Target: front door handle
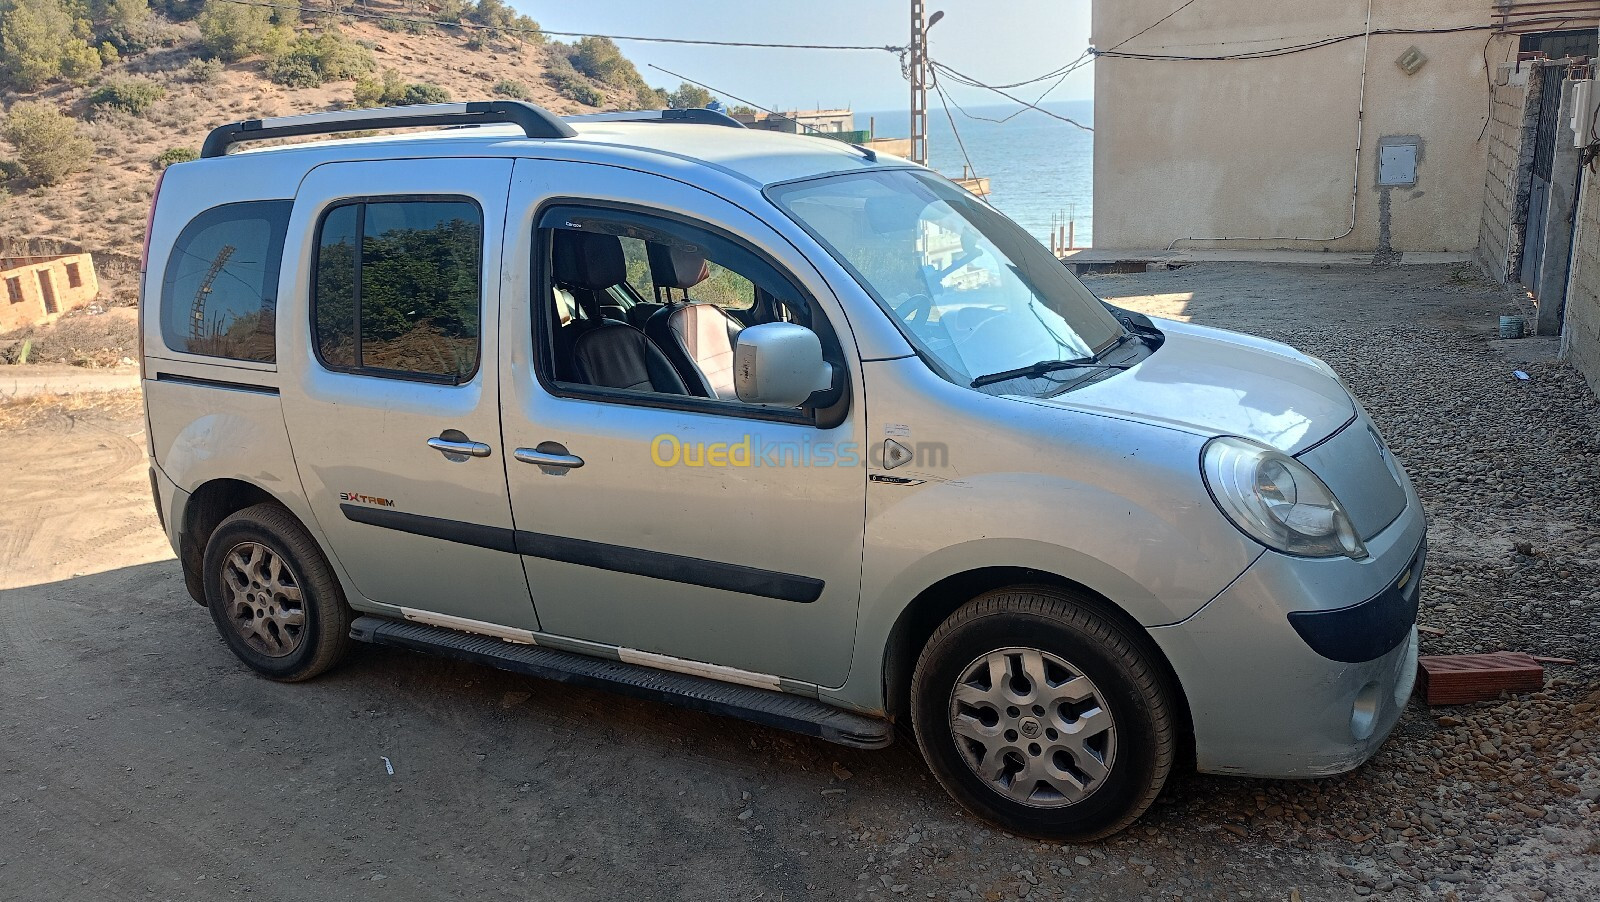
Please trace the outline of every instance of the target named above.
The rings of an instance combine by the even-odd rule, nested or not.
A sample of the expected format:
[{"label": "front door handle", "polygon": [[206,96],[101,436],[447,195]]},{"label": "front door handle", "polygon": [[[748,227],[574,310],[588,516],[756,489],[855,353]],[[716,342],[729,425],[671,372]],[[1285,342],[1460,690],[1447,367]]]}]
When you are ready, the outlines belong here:
[{"label": "front door handle", "polygon": [[[554,443],[543,443],[537,448],[516,448],[513,453],[514,458],[519,461],[544,467],[562,469],[574,469],[582,467],[584,463],[582,458],[566,453],[566,449]],[[547,447],[555,444],[554,448]]]},{"label": "front door handle", "polygon": [[491,452],[490,446],[484,443],[471,441],[462,436],[458,438],[443,436],[427,438],[428,447],[441,452],[448,458],[452,460],[463,460],[469,457],[488,457]]}]

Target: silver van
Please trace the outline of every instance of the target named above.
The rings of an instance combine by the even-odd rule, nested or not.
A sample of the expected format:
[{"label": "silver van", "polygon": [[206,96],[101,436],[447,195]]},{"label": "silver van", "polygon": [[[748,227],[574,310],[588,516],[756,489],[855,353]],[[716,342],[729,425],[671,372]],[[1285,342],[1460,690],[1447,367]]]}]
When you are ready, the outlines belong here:
[{"label": "silver van", "polygon": [[[1395,724],[1412,690],[1426,521],[1411,483],[1358,403],[1328,365],[1282,344],[1130,312],[1101,302],[1019,226],[929,170],[830,139],[753,131],[705,109],[558,118],[531,104],[498,101],[336,112],[234,123],[212,131],[199,160],[167,168],[152,209],[143,282],[142,356],[153,492],[189,588],[242,662],[270,679],[303,681],[335,665],[354,641],[405,648],[731,715],[861,748],[913,736],[936,778],[972,813],[1021,834],[1083,841],[1120,831],[1149,807],[1173,769],[1285,778],[1339,774],[1369,759]],[[229,152],[242,142],[401,128],[410,131]]]}]

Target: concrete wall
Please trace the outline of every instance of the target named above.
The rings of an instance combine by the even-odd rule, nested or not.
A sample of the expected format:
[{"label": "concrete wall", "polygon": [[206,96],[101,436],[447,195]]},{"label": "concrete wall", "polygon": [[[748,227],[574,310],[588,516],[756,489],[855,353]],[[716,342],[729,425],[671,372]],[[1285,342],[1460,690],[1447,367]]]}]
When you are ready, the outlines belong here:
[{"label": "concrete wall", "polygon": [[1574,240],[1575,246],[1567,291],[1562,342],[1564,355],[1586,378],[1593,389],[1600,394],[1600,179],[1592,171],[1584,169]]},{"label": "concrete wall", "polygon": [[[1329,239],[1347,232],[1349,225],[1363,54],[1362,37],[1319,48],[1255,61],[1096,60],[1094,238],[1097,248],[1157,248],[1184,237],[1270,236],[1268,241],[1188,241],[1183,246],[1275,247],[1353,251],[1377,250],[1384,235],[1395,251],[1471,251],[1478,245],[1488,141],[1479,139],[1490,107],[1484,55],[1495,66],[1514,54],[1515,38],[1474,31],[1450,34],[1371,36],[1355,228],[1341,239],[1300,241],[1287,238]],[[1274,47],[1365,30],[1367,0],[1286,0],[1193,4],[1125,45],[1127,38],[1174,10],[1172,0],[1093,0],[1092,43],[1098,48],[1164,54],[1213,55]],[[1489,23],[1489,0],[1373,0],[1372,28],[1430,28]],[[1376,182],[1378,140],[1385,135],[1418,135],[1424,143],[1416,188],[1388,188],[1387,211]],[[1409,76],[1394,61],[1413,44],[1428,58],[1420,70]]]},{"label": "concrete wall", "polygon": [[[83,306],[96,297],[99,287],[92,258],[88,253],[60,256],[40,257],[0,258],[0,333],[32,324],[52,321],[70,310]],[[54,296],[54,311],[49,310],[45,300],[46,279]],[[79,284],[73,287],[69,267],[75,267]]]},{"label": "concrete wall", "polygon": [[1492,115],[1486,134],[1487,167],[1483,212],[1478,239],[1478,251],[1485,268],[1499,281],[1506,283],[1516,280],[1524,236],[1529,175],[1528,162],[1531,158],[1539,97],[1543,79],[1534,75],[1531,67],[1499,66],[1497,70],[1492,97]]}]

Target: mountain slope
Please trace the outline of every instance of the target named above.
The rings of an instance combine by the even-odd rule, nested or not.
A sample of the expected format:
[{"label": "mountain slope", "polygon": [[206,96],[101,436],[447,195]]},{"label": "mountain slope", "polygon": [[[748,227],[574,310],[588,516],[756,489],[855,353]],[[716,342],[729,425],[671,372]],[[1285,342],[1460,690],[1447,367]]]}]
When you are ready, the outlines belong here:
[{"label": "mountain slope", "polygon": [[[355,107],[358,83],[353,77],[300,88],[274,82],[269,72],[284,80],[305,82],[283,74],[282,56],[257,54],[229,63],[198,62],[215,54],[215,41],[208,45],[196,20],[171,23],[158,15],[149,20],[154,46],[138,54],[112,58],[87,85],[58,81],[33,91],[0,91],[0,106],[7,110],[24,101],[43,101],[74,117],[95,148],[91,165],[54,186],[39,186],[22,175],[0,183],[0,245],[20,246],[28,239],[55,239],[105,254],[138,255],[159,157],[197,151],[210,127],[233,120]],[[388,22],[389,31],[377,20],[319,14],[295,26],[295,35],[311,36],[336,30],[358,57],[371,56],[368,92],[377,91],[387,69],[390,83],[431,85],[461,101],[519,95],[563,115],[604,108],[633,108],[666,95],[650,92],[633,68],[609,42],[587,42],[578,48],[503,31]],[[146,94],[162,94],[138,115],[104,102],[107,87],[131,84]],[[407,0],[372,0],[346,9],[392,16],[444,15]],[[102,283],[125,302],[134,287],[131,276],[103,266]],[[498,0],[480,0],[478,6],[510,13]],[[16,150],[0,140],[0,167]]]}]

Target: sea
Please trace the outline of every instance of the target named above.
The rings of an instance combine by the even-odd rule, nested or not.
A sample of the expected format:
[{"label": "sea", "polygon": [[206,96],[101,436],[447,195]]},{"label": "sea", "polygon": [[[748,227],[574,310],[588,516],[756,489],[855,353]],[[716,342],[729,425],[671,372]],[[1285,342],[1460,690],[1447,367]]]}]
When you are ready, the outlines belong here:
[{"label": "sea", "polygon": [[[1085,247],[1092,243],[1092,133],[1040,112],[1017,106],[964,106],[970,118],[952,106],[950,112],[955,121],[955,131],[935,97],[929,113],[929,150],[931,167],[950,177],[960,177],[969,158],[974,175],[990,178],[990,202],[1048,246],[1054,227],[1072,217],[1076,246]],[[890,111],[855,111],[856,128],[867,129],[870,117],[879,138],[903,138],[909,136],[909,116],[905,109]],[[1086,100],[1041,103],[1042,108],[1092,127],[1093,103]],[[1018,113],[1003,124],[984,120],[1001,118]]]}]

